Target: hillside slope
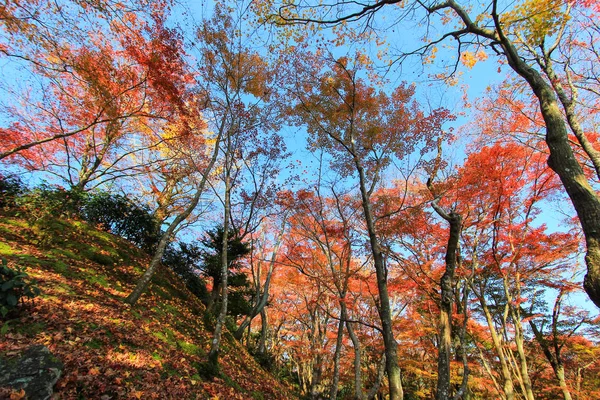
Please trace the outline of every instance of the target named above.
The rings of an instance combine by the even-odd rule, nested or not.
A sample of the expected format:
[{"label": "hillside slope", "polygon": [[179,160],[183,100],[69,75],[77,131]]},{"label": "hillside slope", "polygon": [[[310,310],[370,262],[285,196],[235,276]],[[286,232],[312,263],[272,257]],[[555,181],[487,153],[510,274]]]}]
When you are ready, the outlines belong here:
[{"label": "hillside slope", "polygon": [[288,399],[293,397],[284,386],[262,369],[247,352],[230,334],[225,335],[221,359],[222,377],[211,381],[204,381],[198,372],[210,346],[211,335],[202,323],[204,306],[192,295],[172,272],[164,268],[156,274],[150,289],[133,309],[122,301],[133,288],[135,282],[148,264],[148,256],[124,240],[75,220],[50,220],[43,223],[30,224],[22,218],[0,214],[0,257],[6,258],[10,265],[28,266],[26,272],[37,281],[42,293],[34,302],[28,302],[20,313],[20,318],[10,320],[2,325],[0,336],[0,356],[11,356],[34,344],[44,344],[65,364],[63,375],[55,387],[59,399],[201,399],[210,398],[233,399]]}]

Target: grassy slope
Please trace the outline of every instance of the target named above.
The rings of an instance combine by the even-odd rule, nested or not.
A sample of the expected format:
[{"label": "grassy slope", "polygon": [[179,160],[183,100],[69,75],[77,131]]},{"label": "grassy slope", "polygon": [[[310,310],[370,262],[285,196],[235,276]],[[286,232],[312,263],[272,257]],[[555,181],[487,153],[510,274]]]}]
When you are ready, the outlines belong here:
[{"label": "grassy slope", "polygon": [[0,336],[0,354],[11,356],[33,344],[44,344],[65,364],[63,375],[55,387],[60,399],[120,399],[124,398],[167,399],[219,398],[224,399],[287,399],[292,397],[283,386],[259,367],[248,353],[229,334],[225,334],[221,360],[223,375],[211,382],[203,381],[198,374],[197,366],[204,360],[210,345],[211,334],[202,325],[203,306],[168,269],[159,270],[149,292],[144,295],[133,310],[122,302],[149,261],[147,256],[124,240],[75,220],[57,220],[31,225],[21,218],[0,215],[0,256],[9,260],[9,264],[26,265],[28,274],[38,282],[42,295],[23,309],[20,318],[11,320],[2,329]]}]

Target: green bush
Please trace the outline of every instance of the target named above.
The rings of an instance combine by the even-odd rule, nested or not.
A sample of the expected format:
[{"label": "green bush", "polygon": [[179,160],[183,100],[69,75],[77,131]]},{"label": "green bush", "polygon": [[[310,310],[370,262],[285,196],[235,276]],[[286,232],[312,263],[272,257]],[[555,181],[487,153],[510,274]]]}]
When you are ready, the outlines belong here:
[{"label": "green bush", "polygon": [[87,199],[87,193],[76,190],[67,190],[61,187],[49,185],[44,183],[31,190],[24,192],[18,197],[17,202],[22,208],[26,218],[31,222],[36,223],[43,223],[47,220],[62,217],[74,217],[79,216],[84,205]]},{"label": "green bush", "polygon": [[209,295],[204,280],[199,276],[200,270],[197,268],[203,257],[203,251],[197,245],[184,243],[178,243],[178,249],[172,242],[166,249],[162,259],[162,263],[170,268],[183,279],[188,289],[205,304],[208,300]]},{"label": "green bush", "polygon": [[82,218],[89,222],[99,226],[103,229],[122,237],[148,252],[152,252],[160,238],[160,223],[151,213],[147,206],[139,206],[125,197],[104,192],[99,192],[89,195],[84,205],[81,214]]},{"label": "green bush", "polygon": [[23,268],[17,266],[16,269],[9,268],[6,260],[2,259],[0,266],[0,313],[3,318],[7,316],[10,312],[16,309],[19,303],[24,301],[24,297],[31,299],[40,294],[40,290],[35,286],[35,282],[27,282],[28,275],[25,273]]},{"label": "green bush", "polygon": [[22,181],[18,178],[9,176],[9,177],[4,176],[0,174],[0,208],[13,208],[16,206],[16,202],[17,198],[21,196],[25,192],[26,188]]}]

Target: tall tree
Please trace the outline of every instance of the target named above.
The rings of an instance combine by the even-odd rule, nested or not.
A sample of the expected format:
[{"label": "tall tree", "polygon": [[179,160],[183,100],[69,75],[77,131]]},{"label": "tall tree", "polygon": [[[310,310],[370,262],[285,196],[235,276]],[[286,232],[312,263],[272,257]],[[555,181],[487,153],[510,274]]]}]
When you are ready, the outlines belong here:
[{"label": "tall tree", "polygon": [[322,72],[319,57],[305,57],[306,64],[295,67],[301,72],[292,90],[295,106],[293,110],[297,122],[306,126],[312,137],[312,146],[325,149],[332,155],[332,166],[344,176],[356,176],[361,199],[361,205],[369,239],[369,246],[377,275],[378,295],[378,308],[382,326],[382,333],[386,351],[386,369],[389,383],[390,397],[394,399],[402,399],[403,392],[397,354],[397,345],[392,327],[392,312],[387,283],[388,272],[376,227],[371,197],[387,168],[395,160],[402,160],[422,145],[431,145],[441,130],[441,126],[450,116],[446,110],[440,109],[434,111],[429,115],[425,115],[413,99],[414,87],[404,84],[397,87],[391,95],[379,92],[358,77],[358,69],[366,59],[359,55],[353,67],[349,58],[329,59],[326,67]]},{"label": "tall tree", "polygon": [[[451,377],[450,364],[452,340],[452,330],[453,308],[456,286],[455,273],[460,261],[460,255],[459,244],[462,227],[462,216],[454,211],[448,212],[438,205],[440,194],[436,193],[433,182],[439,170],[441,159],[441,147],[442,143],[441,136],[438,140],[438,152],[432,173],[427,182],[427,186],[433,197],[432,206],[437,214],[442,218],[447,221],[450,227],[445,257],[445,270],[440,281],[440,314],[438,348],[438,373],[436,399],[440,400],[451,399]],[[457,393],[456,398],[461,398],[466,389],[466,384],[468,380],[468,371],[465,365],[461,390]]]},{"label": "tall tree", "polygon": [[185,88],[190,79],[182,61],[181,42],[175,31],[165,28],[168,3],[155,4],[149,7],[145,1],[132,1],[127,6],[115,7],[109,2],[42,2],[14,4],[2,8],[2,54],[8,62],[7,73],[17,74],[33,87],[39,86],[39,92],[21,88],[7,80],[2,85],[3,90],[13,100],[2,109],[7,126],[0,128],[0,158],[20,163],[30,169],[45,169],[62,177],[72,186],[82,189],[92,180],[107,180],[129,172],[128,155],[140,149],[133,145],[149,126],[181,117],[185,100]]},{"label": "tall tree", "polygon": [[[404,30],[413,17],[422,18],[429,24],[437,23],[448,28],[435,37],[429,28],[422,34],[425,44],[420,48],[403,51],[399,61],[411,55],[430,57],[438,44],[451,39],[456,41],[461,60],[469,67],[477,61],[477,49],[486,48],[494,51],[527,85],[536,99],[546,128],[545,140],[549,153],[548,164],[558,176],[575,209],[584,233],[587,247],[586,261],[587,271],[584,281],[584,288],[593,302],[600,308],[600,199],[582,164],[575,155],[568,133],[573,132],[591,163],[596,157],[596,152],[586,135],[578,126],[579,116],[575,107],[576,92],[569,93],[556,74],[554,58],[561,46],[569,46],[568,33],[573,32],[577,38],[583,30],[595,43],[598,37],[597,25],[579,22],[593,20],[597,11],[590,2],[576,2],[560,0],[541,2],[526,0],[515,4],[514,8],[505,7],[496,0],[491,0],[483,4],[468,1],[444,0],[414,1],[390,0],[376,0],[360,3],[337,1],[327,4],[309,0],[290,3],[268,3],[266,14],[273,11],[274,20],[281,23],[335,27],[340,38],[371,38],[370,33],[382,30],[382,25],[394,29]],[[385,19],[383,14],[388,12],[395,17]],[[570,65],[565,70],[566,74],[576,67]],[[265,7],[258,11],[265,15]],[[578,76],[588,76],[585,72]]]},{"label": "tall tree", "polygon": [[[207,116],[223,135],[221,144],[219,170],[213,186],[223,205],[222,223],[224,231],[221,271],[221,301],[209,357],[210,364],[217,365],[222,331],[227,311],[227,253],[225,249],[230,226],[242,235],[255,229],[255,213],[260,202],[268,203],[266,193],[276,194],[276,190],[269,186],[269,177],[273,177],[277,170],[273,162],[286,153],[277,135],[270,135],[278,122],[273,118],[271,103],[276,92],[273,81],[268,80],[276,72],[259,53],[247,46],[243,32],[243,11],[218,3],[215,8],[213,17],[203,22],[197,31],[198,51],[201,59],[200,72],[203,79],[203,91],[207,97]],[[245,167],[254,173],[251,178],[255,186],[240,196],[247,198],[242,207],[247,214],[244,218],[237,219],[233,214],[236,204],[231,201],[236,187],[240,187]],[[263,165],[256,160],[268,160]]]}]

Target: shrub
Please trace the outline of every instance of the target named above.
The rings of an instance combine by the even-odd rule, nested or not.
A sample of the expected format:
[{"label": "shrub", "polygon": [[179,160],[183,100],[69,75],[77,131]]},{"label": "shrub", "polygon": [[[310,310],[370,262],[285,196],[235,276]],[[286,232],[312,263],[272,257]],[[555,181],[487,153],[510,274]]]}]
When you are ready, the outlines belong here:
[{"label": "shrub", "polygon": [[80,215],[87,198],[87,193],[77,190],[67,190],[61,187],[49,185],[45,183],[35,188],[20,195],[18,199],[18,203],[23,209],[25,213],[24,217],[34,223],[56,218],[61,217],[75,217]]},{"label": "shrub", "polygon": [[160,238],[160,223],[150,212],[148,206],[140,206],[134,203],[123,196],[110,194],[105,192],[101,192],[89,195],[82,211],[82,216],[85,220],[126,239],[149,253],[154,249]]},{"label": "shrub", "polygon": [[35,286],[35,282],[27,282],[28,275],[24,272],[24,268],[17,266],[16,269],[9,268],[6,260],[2,259],[0,266],[0,313],[3,318],[10,312],[16,309],[19,303],[24,301],[24,298],[32,299],[40,293],[40,289]]},{"label": "shrub", "polygon": [[175,244],[170,244],[165,251],[162,259],[162,263],[170,268],[183,279],[188,289],[197,297],[206,304],[209,296],[204,280],[198,275],[199,271],[197,266],[201,262],[203,255],[203,251],[196,245],[181,242],[176,249]]},{"label": "shrub", "polygon": [[12,208],[16,206],[16,202],[17,198],[21,196],[25,192],[26,188],[22,181],[18,178],[9,176],[10,177],[6,177],[0,174],[0,208]]}]

